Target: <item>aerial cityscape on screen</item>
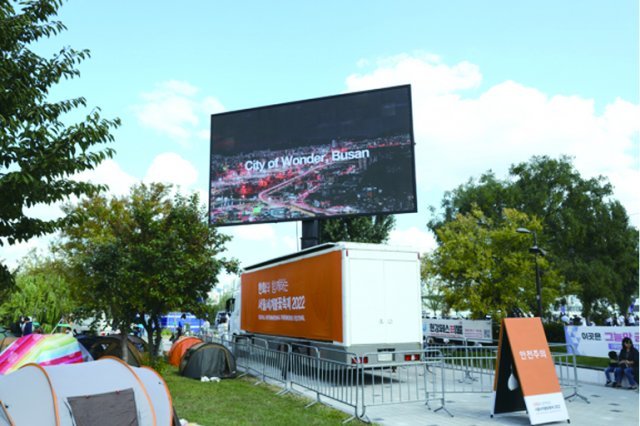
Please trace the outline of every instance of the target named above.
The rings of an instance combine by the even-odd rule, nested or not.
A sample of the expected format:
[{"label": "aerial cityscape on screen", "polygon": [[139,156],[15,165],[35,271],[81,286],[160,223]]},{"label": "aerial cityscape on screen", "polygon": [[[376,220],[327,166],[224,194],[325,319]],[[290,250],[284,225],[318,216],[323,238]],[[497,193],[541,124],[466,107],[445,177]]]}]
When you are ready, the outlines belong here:
[{"label": "aerial cityscape on screen", "polygon": [[366,214],[411,212],[416,210],[413,144],[408,87],[404,90],[365,92],[331,98],[221,115],[212,117],[212,141],[210,187],[210,222],[220,225],[284,221]]}]

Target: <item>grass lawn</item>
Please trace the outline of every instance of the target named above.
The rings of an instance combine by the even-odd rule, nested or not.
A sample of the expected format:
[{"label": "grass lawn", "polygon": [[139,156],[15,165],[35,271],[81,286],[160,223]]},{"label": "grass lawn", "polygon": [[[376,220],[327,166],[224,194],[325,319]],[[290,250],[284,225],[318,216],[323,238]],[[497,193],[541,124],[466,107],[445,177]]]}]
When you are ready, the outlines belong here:
[{"label": "grass lawn", "polygon": [[[351,416],[341,411],[332,409],[321,404],[317,404],[308,408],[304,408],[311,400],[294,395],[279,396],[274,393],[281,389],[262,384],[255,386],[256,379],[251,377],[236,379],[225,379],[218,383],[202,382],[180,376],[175,368],[166,367],[162,374],[170,390],[174,406],[179,417],[204,426],[211,425],[336,425]],[[355,420],[348,424],[363,424]]]},{"label": "grass lawn", "polygon": [[[604,358],[583,356],[577,355],[576,358],[576,363],[578,367],[599,368],[605,369],[608,365],[608,358]],[[566,346],[551,346],[551,351],[555,353],[566,353]]]}]

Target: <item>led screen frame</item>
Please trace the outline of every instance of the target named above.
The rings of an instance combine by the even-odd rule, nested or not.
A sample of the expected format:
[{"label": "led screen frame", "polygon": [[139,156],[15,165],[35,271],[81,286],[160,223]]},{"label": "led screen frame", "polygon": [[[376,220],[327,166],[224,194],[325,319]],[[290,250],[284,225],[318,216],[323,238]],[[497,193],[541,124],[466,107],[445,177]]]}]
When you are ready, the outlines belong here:
[{"label": "led screen frame", "polygon": [[211,115],[211,137],[208,222],[213,225],[224,226],[384,214],[415,213],[417,209],[414,140],[410,84],[234,111]]}]

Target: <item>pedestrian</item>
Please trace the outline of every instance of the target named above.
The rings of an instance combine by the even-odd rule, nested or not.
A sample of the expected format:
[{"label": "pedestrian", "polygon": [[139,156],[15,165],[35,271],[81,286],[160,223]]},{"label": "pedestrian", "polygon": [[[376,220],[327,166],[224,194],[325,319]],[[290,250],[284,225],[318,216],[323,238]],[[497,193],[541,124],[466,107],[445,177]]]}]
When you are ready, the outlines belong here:
[{"label": "pedestrian", "polygon": [[33,324],[30,317],[26,317],[22,329],[22,335],[25,336],[29,335],[33,333]]},{"label": "pedestrian", "polygon": [[22,337],[24,334],[24,326],[26,321],[26,317],[24,316],[20,316],[20,333]]},{"label": "pedestrian", "polygon": [[211,331],[211,326],[207,316],[206,315],[204,322],[202,323],[201,330],[201,334],[203,334],[205,336],[209,336]]},{"label": "pedestrian", "polygon": [[186,314],[182,314],[178,322],[178,323],[176,330],[176,334],[175,339],[177,341],[183,334],[184,329],[186,320]]},{"label": "pedestrian", "polygon": [[613,385],[613,387],[621,387],[623,373],[629,383],[629,389],[633,390],[638,388],[636,380],[638,373],[639,354],[637,349],[633,345],[632,340],[628,337],[624,337],[622,341],[622,348],[618,356],[618,362],[619,364],[615,371],[615,375],[616,381]]},{"label": "pedestrian", "polygon": [[608,367],[604,371],[606,379],[606,387],[613,386],[614,382],[611,378],[611,374],[615,372],[619,365],[618,360],[618,354],[614,351],[609,351],[608,353],[609,363]]}]

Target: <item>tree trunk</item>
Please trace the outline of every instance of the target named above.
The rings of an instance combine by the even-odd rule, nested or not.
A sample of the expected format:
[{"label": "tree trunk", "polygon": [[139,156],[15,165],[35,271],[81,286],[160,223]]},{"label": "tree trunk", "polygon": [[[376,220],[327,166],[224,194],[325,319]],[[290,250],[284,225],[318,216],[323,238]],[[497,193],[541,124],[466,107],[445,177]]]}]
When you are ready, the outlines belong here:
[{"label": "tree trunk", "polygon": [[150,357],[150,361],[153,363],[160,353],[160,349],[162,338],[162,330],[160,326],[160,321],[158,316],[153,314],[149,314],[149,318],[147,320],[143,321],[144,327],[147,333],[147,345],[146,347]]},{"label": "tree trunk", "polygon": [[127,363],[129,363],[128,337],[128,332],[129,326],[128,328],[125,324],[121,324],[120,327],[120,331],[122,359]]},{"label": "tree trunk", "polygon": [[154,350],[156,355],[160,355],[160,350],[162,339],[162,329],[160,323],[160,319],[157,315],[153,317],[155,335],[154,344]]},{"label": "tree trunk", "polygon": [[147,336],[146,350],[150,357],[150,361],[154,360],[157,354],[154,350],[153,337],[153,323],[151,318],[145,320],[143,320],[142,323],[146,332]]}]

